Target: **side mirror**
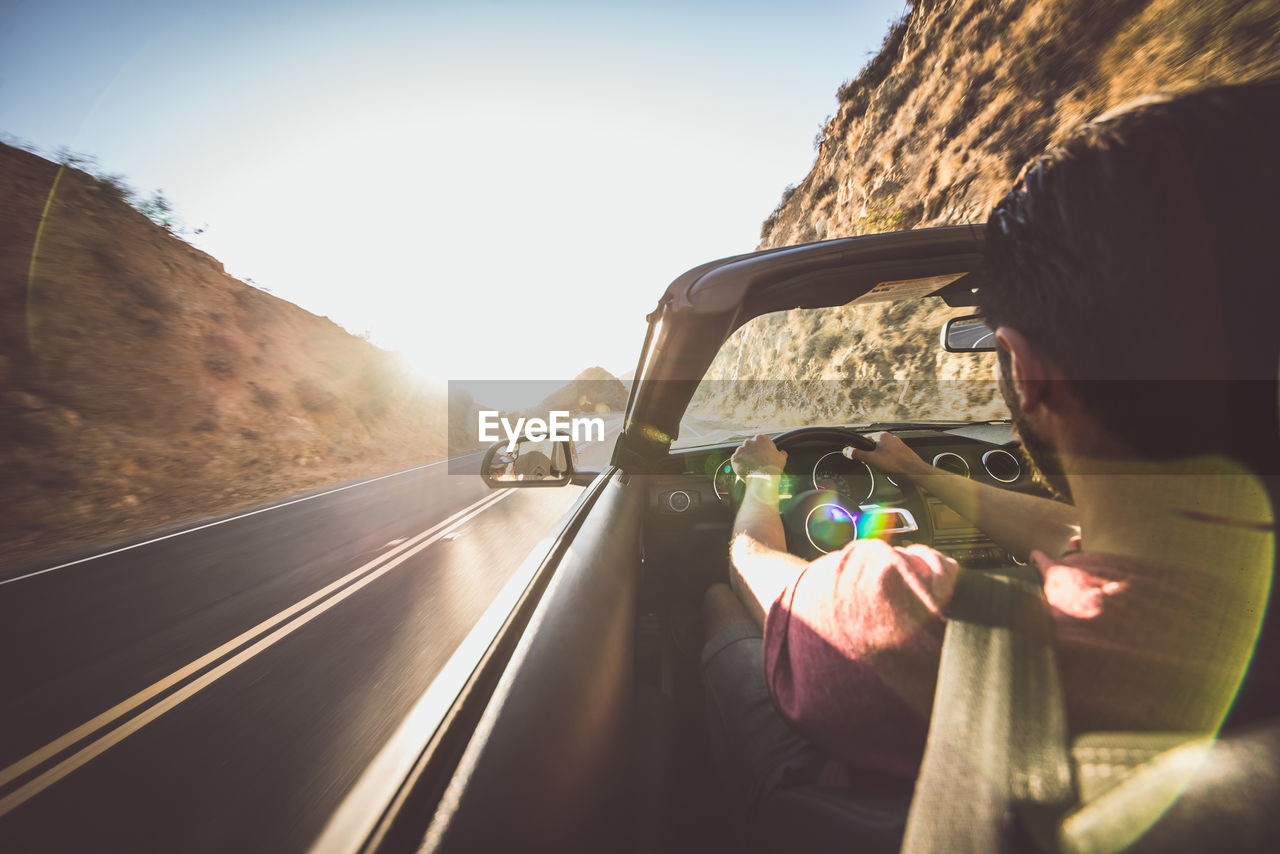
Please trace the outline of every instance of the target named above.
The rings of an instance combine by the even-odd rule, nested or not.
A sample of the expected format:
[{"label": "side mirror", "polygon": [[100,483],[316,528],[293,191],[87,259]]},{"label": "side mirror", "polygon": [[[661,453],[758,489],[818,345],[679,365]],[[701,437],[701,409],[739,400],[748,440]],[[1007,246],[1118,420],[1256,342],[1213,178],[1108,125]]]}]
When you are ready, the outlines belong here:
[{"label": "side mirror", "polygon": [[574,472],[573,463],[575,452],[570,439],[538,441],[521,440],[509,451],[507,441],[499,441],[489,448],[482,460],[480,474],[486,485],[492,489],[519,487],[558,487],[570,484]]},{"label": "side mirror", "polygon": [[954,353],[965,352],[996,352],[995,332],[986,323],[982,315],[969,315],[949,319],[942,332],[942,346],[945,351]]}]

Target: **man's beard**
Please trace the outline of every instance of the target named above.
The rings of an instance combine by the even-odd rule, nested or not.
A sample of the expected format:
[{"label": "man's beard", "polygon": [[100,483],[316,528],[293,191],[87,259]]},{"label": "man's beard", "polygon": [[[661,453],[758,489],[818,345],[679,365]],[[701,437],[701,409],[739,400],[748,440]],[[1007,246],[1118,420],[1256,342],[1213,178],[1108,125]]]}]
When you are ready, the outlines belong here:
[{"label": "man's beard", "polygon": [[1058,454],[1055,448],[1031,426],[1020,407],[1017,394],[1009,377],[1008,355],[1001,350],[998,387],[1012,418],[1015,433],[1021,444],[1023,457],[1031,473],[1033,480],[1058,498],[1071,501],[1071,490]]}]

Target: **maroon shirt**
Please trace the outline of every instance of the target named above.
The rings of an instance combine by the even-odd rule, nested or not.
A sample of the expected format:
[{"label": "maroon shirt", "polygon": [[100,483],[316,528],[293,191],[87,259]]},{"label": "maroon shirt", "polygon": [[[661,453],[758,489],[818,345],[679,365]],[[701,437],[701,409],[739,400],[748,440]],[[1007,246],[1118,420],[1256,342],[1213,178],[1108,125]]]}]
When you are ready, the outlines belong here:
[{"label": "maroon shirt", "polygon": [[[782,716],[848,768],[867,768],[912,778],[917,773],[931,708],[946,613],[959,567],[952,559],[927,546],[893,547],[880,540],[858,541],[809,565],[782,593],[769,610],[764,631],[765,681]],[[1074,732],[1110,730],[1214,730],[1229,704],[1253,640],[1239,627],[1256,623],[1258,603],[1252,585],[1233,585],[1223,566],[1195,574],[1127,557],[1074,551],[1056,560],[1036,555],[1053,615],[1059,667],[1067,702],[1069,722]]]}]

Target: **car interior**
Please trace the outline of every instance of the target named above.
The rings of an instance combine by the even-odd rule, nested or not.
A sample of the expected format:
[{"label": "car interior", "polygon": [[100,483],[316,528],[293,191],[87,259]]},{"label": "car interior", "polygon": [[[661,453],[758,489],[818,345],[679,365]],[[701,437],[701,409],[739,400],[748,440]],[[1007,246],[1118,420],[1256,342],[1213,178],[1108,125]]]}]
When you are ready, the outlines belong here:
[{"label": "car interior", "polygon": [[[593,479],[555,535],[538,571],[472,679],[359,850],[493,851],[502,850],[679,852],[762,850],[973,851],[1272,850],[1280,798],[1280,735],[1269,672],[1255,668],[1221,737],[1179,733],[1070,733],[1053,664],[1053,640],[1034,570],[928,494],[849,459],[842,450],[869,430],[890,429],[934,465],[1000,488],[1040,493],[1006,421],[806,424],[773,434],[788,456],[782,509],[789,550],[809,560],[864,535],[931,544],[975,572],[972,586],[959,591],[947,634],[924,765],[915,783],[868,776],[853,783],[868,811],[856,829],[832,805],[846,793],[812,786],[774,798],[744,824],[732,822],[721,803],[710,754],[698,656],[704,639],[699,606],[708,585],[727,580],[730,529],[741,487],[727,461],[738,441],[679,442],[688,403],[724,341],[750,319],[773,311],[838,306],[898,288],[901,299],[936,298],[969,315],[981,277],[981,226],[958,226],[829,241],[729,258],[695,268],[670,285],[652,316],[613,464]],[[915,792],[907,820],[888,805]],[[1259,644],[1274,644],[1273,619]],[[876,793],[885,795],[886,809],[874,809]]]}]

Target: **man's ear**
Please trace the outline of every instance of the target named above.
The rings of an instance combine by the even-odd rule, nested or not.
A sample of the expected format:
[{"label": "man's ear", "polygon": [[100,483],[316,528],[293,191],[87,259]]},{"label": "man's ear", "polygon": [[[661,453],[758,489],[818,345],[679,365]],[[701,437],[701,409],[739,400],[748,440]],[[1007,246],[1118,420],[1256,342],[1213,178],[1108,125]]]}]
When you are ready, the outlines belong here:
[{"label": "man's ear", "polygon": [[997,347],[1008,354],[1009,383],[1017,395],[1020,409],[1026,415],[1033,415],[1052,395],[1053,380],[1061,378],[1056,367],[1042,357],[1021,332],[1011,327],[1001,326],[995,332]]}]

